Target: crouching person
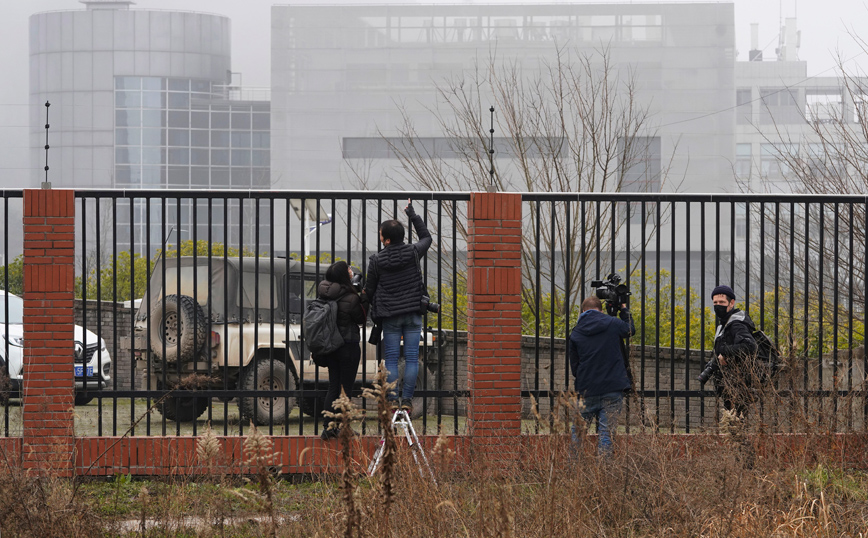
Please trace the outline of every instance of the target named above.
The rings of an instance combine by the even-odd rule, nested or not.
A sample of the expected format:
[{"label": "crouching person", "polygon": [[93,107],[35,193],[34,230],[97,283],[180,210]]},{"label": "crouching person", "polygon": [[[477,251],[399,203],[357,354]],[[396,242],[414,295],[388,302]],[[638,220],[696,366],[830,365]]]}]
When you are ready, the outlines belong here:
[{"label": "crouching person", "polygon": [[[621,340],[636,333],[629,310],[623,304],[618,318],[605,314],[602,310],[602,301],[594,295],[584,300],[582,304],[582,313],[570,336],[568,351],[572,373],[575,378],[575,389],[580,399],[580,411],[589,428],[592,422],[597,421],[598,444],[597,451],[600,455],[611,455],[613,448],[612,438],[621,410],[625,391],[631,387],[621,348]],[[574,442],[578,439],[574,426]]]}]

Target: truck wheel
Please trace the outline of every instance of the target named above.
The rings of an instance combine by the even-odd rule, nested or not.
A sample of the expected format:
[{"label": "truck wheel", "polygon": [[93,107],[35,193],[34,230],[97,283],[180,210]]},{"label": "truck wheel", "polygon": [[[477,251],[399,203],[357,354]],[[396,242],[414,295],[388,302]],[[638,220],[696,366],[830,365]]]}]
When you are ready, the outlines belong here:
[{"label": "truck wheel", "polygon": [[149,337],[151,350],[158,356],[163,358],[167,362],[174,362],[183,363],[194,359],[198,351],[205,343],[209,328],[207,320],[201,307],[192,297],[174,294],[166,296],[162,304],[156,305],[151,314],[151,324]]},{"label": "truck wheel", "polygon": [[88,393],[75,393],[74,398],[74,406],[81,406],[89,404],[96,397],[86,394]]},{"label": "truck wheel", "polygon": [[239,409],[242,417],[250,418],[256,425],[283,424],[287,421],[289,412],[295,405],[295,397],[272,397],[267,395],[265,391],[278,390],[296,390],[296,381],[294,375],[287,371],[286,365],[281,361],[263,357],[256,360],[246,367],[243,372],[240,384],[241,389],[247,391],[261,391],[257,397],[245,397],[239,398]]},{"label": "truck wheel", "polygon": [[324,398],[316,397],[306,397],[301,400],[301,409],[303,413],[309,416],[317,416],[322,417],[321,413],[324,408]]},{"label": "truck wheel", "polygon": [[178,422],[190,422],[195,420],[203,414],[207,409],[209,405],[209,398],[199,397],[183,397],[179,398],[169,396],[160,405],[159,409],[161,414],[166,418]]}]

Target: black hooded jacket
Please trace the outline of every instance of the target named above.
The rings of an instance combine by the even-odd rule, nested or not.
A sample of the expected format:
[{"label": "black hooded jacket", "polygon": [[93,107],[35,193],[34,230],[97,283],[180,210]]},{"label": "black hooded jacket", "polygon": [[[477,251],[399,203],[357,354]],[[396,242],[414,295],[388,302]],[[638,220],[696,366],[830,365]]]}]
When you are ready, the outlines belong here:
[{"label": "black hooded jacket", "polygon": [[575,390],[581,396],[594,396],[609,393],[623,391],[631,387],[621,349],[621,339],[635,334],[635,328],[628,310],[621,310],[621,320],[597,310],[590,309],[582,313],[569,338],[569,356],[571,369],[575,379]]},{"label": "black hooded jacket", "polygon": [[379,252],[370,257],[367,271],[364,295],[371,304],[371,316],[375,321],[399,315],[419,313],[422,297],[423,283],[417,260],[421,260],[425,255],[432,242],[432,238],[421,216],[413,213],[410,218],[419,239],[415,244],[393,243],[386,246]]},{"label": "black hooded jacket", "polygon": [[361,341],[360,325],[366,321],[366,314],[362,306],[358,293],[349,286],[324,280],[318,284],[317,292],[318,298],[329,300],[337,300],[337,326],[346,343],[352,343]]},{"label": "black hooded jacket", "polygon": [[722,355],[728,363],[742,363],[746,357],[754,355],[757,350],[757,343],[752,333],[755,329],[755,324],[746,313],[738,309],[733,309],[718,325],[714,343],[714,356]]}]

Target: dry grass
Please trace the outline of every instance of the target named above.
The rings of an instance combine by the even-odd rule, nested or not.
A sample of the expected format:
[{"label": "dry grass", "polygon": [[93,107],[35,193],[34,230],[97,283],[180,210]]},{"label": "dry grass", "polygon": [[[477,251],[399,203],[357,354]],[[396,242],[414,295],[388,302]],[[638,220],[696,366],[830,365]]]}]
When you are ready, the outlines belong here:
[{"label": "dry grass", "polygon": [[[28,478],[7,463],[0,473],[0,530],[3,536],[126,536],[425,537],[658,537],[667,536],[738,537],[865,537],[868,530],[868,476],[817,450],[832,443],[832,435],[789,415],[794,430],[808,433],[800,441],[768,434],[768,424],[752,411],[744,418],[723,414],[719,435],[697,435],[689,438],[659,434],[653,424],[634,434],[617,436],[615,453],[609,458],[599,458],[583,426],[577,431],[581,447],[572,446],[569,432],[581,404],[571,395],[561,395],[551,417],[538,417],[543,435],[522,437],[527,447],[517,465],[507,469],[482,461],[461,464],[444,436],[428,454],[436,480],[421,472],[401,441],[391,438],[381,471],[369,478],[362,470],[350,426],[362,416],[347,398],[339,400],[332,420],[341,427],[340,448],[343,465],[341,476],[321,476],[317,482],[297,484],[273,476],[273,447],[253,428],[245,441],[246,483],[233,476],[213,432],[204,431],[197,447],[201,477],[142,483],[122,476],[110,482],[86,483],[77,496],[70,481]],[[378,418],[387,433],[389,417],[382,380],[368,395],[378,401]],[[777,394],[757,395],[768,413],[793,406]]]}]

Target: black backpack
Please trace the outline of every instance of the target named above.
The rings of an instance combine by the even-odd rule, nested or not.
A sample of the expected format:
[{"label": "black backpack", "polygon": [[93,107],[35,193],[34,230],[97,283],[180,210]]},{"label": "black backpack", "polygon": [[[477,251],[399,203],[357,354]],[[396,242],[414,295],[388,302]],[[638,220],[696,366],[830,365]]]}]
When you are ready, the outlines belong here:
[{"label": "black backpack", "polygon": [[756,329],[751,333],[757,344],[756,364],[760,378],[762,382],[769,382],[783,367],[779,352],[769,337],[761,329]]},{"label": "black backpack", "polygon": [[337,300],[327,300],[318,298],[308,302],[303,319],[303,328],[305,342],[317,366],[327,366],[327,361],[321,360],[341,347],[345,343],[337,325]]}]

